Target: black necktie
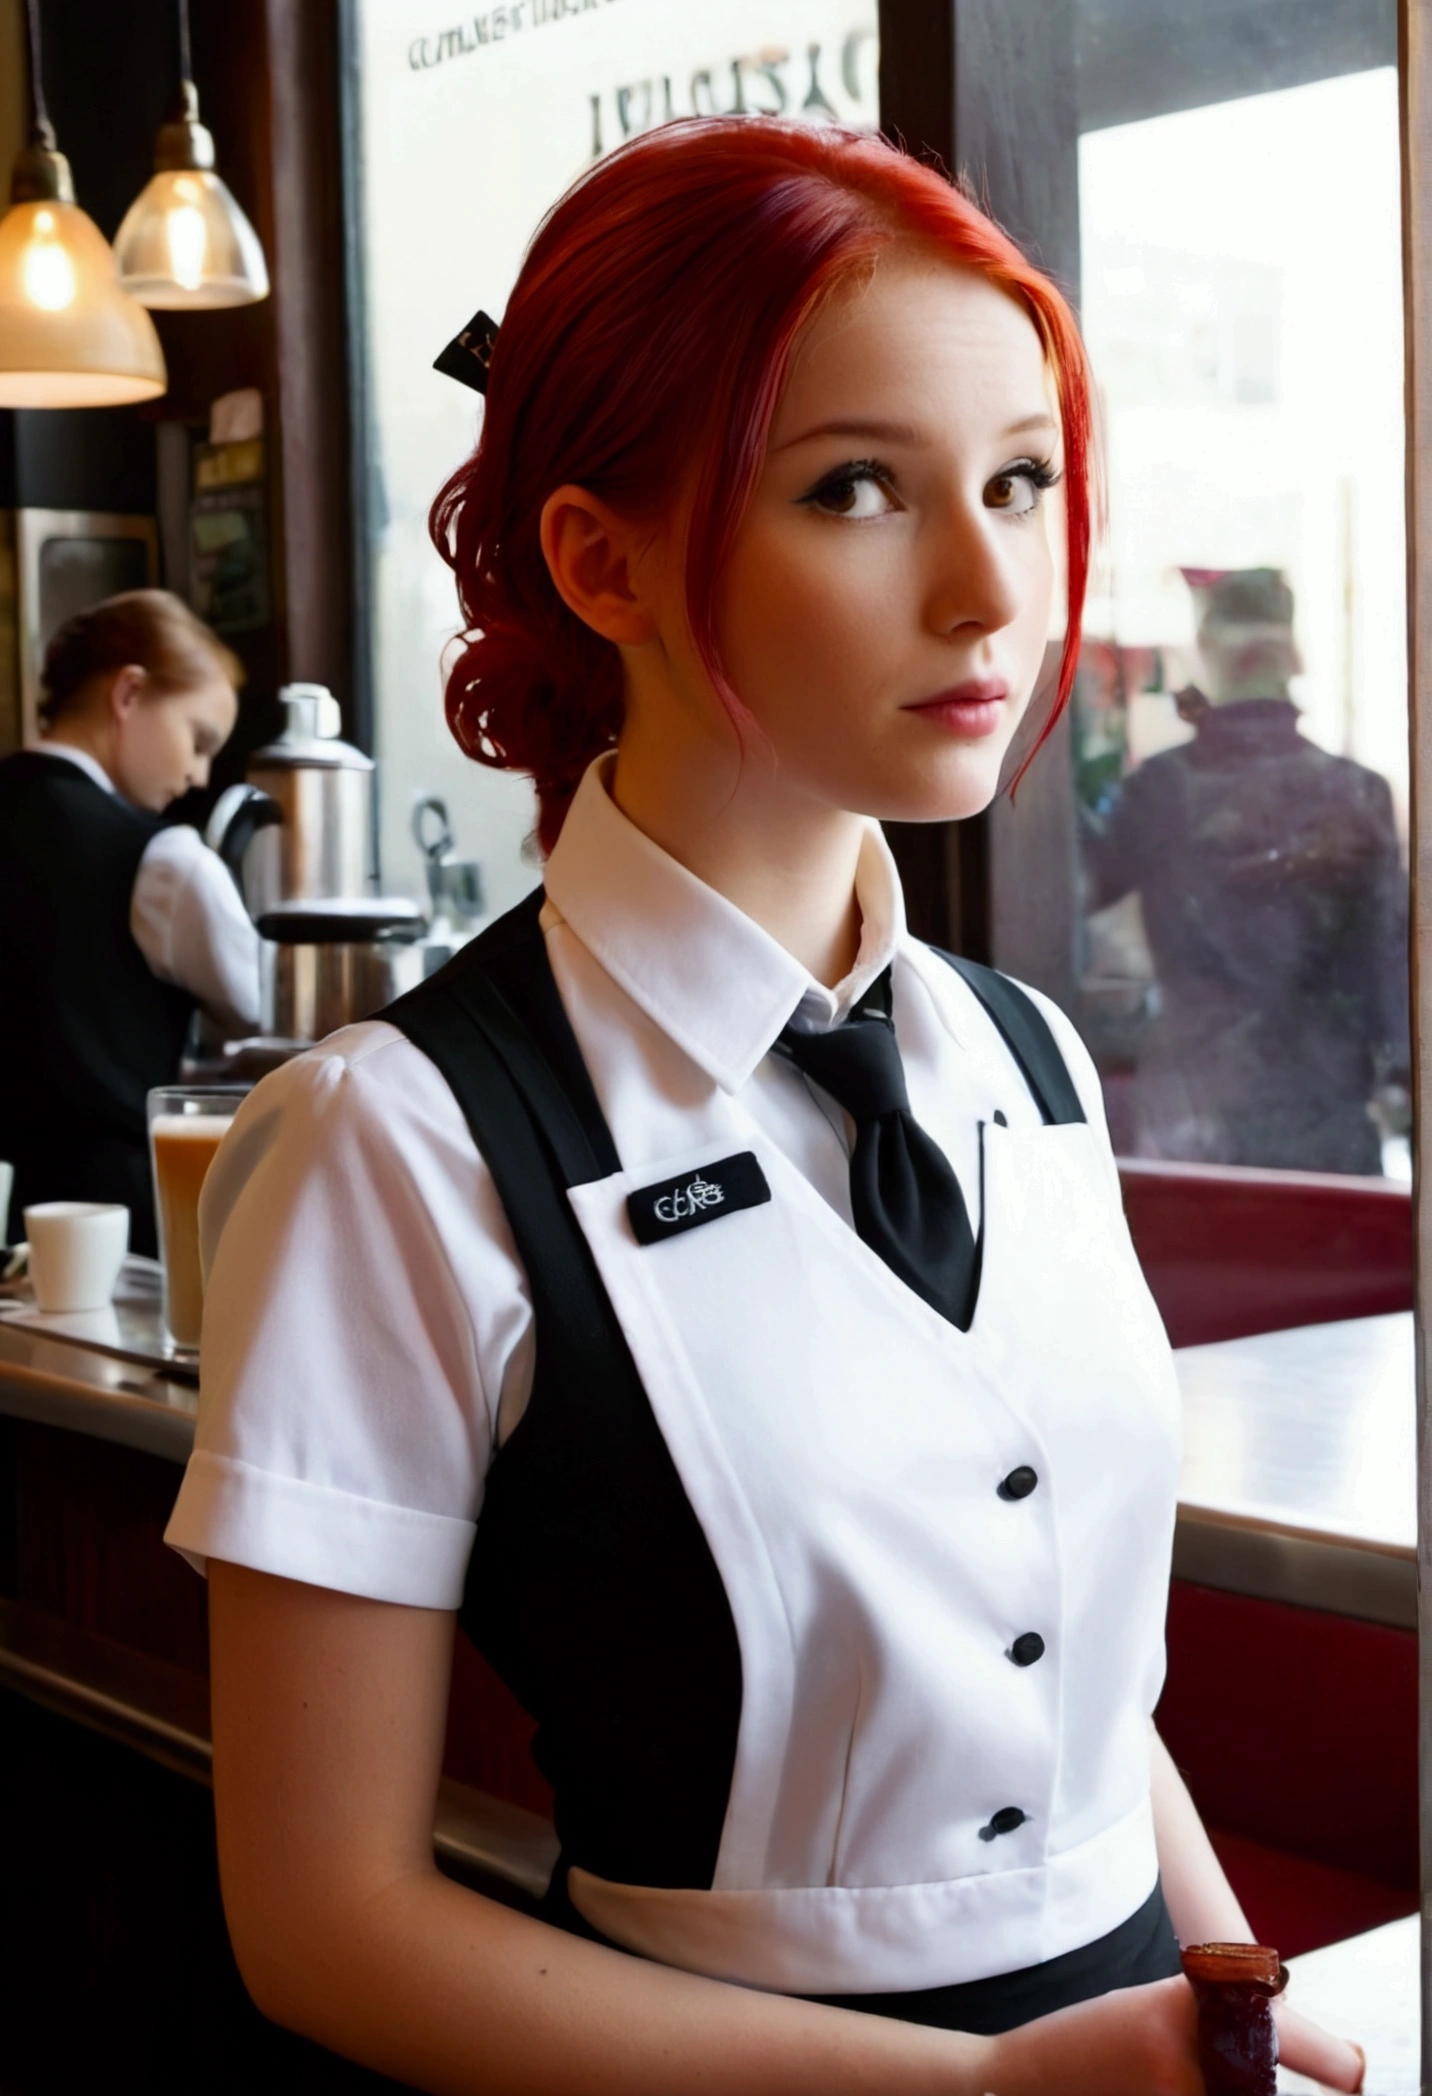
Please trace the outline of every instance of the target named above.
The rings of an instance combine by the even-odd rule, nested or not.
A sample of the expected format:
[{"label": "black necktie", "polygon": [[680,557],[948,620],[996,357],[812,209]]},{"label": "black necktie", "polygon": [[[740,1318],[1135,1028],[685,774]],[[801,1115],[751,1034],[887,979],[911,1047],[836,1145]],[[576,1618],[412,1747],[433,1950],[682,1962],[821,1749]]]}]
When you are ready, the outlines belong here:
[{"label": "black necktie", "polygon": [[970,1328],[977,1277],[977,1250],[968,1212],[957,1177],[940,1149],[911,1113],[904,1071],[891,1017],[891,985],[889,969],[858,1001],[843,1023],[826,1032],[807,1032],[788,1024],[775,1047],[840,1104],[856,1123],[850,1166],[851,1204],[856,1232],[912,1290],[963,1331]]}]

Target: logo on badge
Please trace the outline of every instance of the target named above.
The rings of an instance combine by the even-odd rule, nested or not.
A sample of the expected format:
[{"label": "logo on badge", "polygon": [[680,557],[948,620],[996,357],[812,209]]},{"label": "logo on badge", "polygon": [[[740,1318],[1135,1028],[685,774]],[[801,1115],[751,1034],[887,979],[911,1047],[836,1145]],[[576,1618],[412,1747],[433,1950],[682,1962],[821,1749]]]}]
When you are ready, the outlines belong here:
[{"label": "logo on badge", "polygon": [[747,1152],[711,1162],[677,1177],[637,1190],[628,1196],[627,1209],[633,1233],[638,1243],[645,1246],[745,1209],[758,1207],[770,1201],[770,1189],[754,1153]]},{"label": "logo on badge", "polygon": [[697,1176],[685,1186],[657,1198],[653,1204],[653,1213],[660,1222],[671,1224],[691,1219],[711,1208],[724,1205],[726,1196],[722,1187],[705,1180],[698,1171]]}]

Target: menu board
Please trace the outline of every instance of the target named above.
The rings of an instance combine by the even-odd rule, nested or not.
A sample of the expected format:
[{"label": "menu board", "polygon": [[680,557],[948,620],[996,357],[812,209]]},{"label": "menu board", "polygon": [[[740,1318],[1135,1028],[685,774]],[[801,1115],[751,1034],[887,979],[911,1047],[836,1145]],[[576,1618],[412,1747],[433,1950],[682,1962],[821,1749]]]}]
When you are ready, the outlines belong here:
[{"label": "menu board", "polygon": [[453,579],[427,540],[426,516],[436,490],[476,441],[480,398],[432,369],[433,359],[479,307],[500,318],[529,239],[543,215],[581,172],[624,140],[679,115],[774,112],[799,120],[874,128],[878,118],[876,0],[554,0],[512,0],[465,14],[443,12],[441,0],[353,0],[354,150],[349,175],[361,280],[369,582],[383,885],[391,892],[422,893],[421,863],[411,836],[412,809],[424,793],[446,798],[460,851],[482,862],[489,905],[500,911],[522,897],[538,876],[525,842],[535,817],[530,785],[472,764],[450,739],[441,705],[441,659],[458,619]]}]

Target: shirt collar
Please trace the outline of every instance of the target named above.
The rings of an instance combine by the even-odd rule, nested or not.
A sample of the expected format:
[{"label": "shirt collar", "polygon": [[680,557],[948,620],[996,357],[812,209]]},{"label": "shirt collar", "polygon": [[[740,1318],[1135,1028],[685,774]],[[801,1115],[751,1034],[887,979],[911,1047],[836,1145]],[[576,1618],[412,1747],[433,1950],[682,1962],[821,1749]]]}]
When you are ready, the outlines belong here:
[{"label": "shirt collar", "polygon": [[115,795],[117,790],[109,776],[97,759],[88,752],[71,745],[46,739],[38,747],[37,754],[62,758],[70,762],[87,774],[93,781],[109,794]]},{"label": "shirt collar", "polygon": [[826,988],[751,918],[665,852],[627,819],[610,798],[608,779],[616,754],[609,751],[588,767],[544,873],[548,900],[586,948],[634,1002],[725,1091],[741,1089],[789,1019],[817,1029],[839,1023],[852,1004],[889,965],[904,934],[903,898],[894,861],[877,823],[870,821],[858,860],[855,889],[862,916],[861,942],[854,969],[833,989]]}]

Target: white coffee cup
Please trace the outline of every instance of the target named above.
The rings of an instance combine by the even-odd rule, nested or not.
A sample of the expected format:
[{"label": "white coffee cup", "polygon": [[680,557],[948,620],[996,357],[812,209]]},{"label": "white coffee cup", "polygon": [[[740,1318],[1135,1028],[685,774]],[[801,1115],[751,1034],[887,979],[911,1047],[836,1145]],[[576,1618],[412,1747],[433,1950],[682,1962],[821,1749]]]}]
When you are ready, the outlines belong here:
[{"label": "white coffee cup", "polygon": [[56,1201],[25,1207],[24,1222],[29,1248],[29,1272],[39,1310],[48,1313],[102,1310],[110,1301],[128,1247],[129,1212],[126,1206],[72,1201]]},{"label": "white coffee cup", "polygon": [[9,1246],[8,1223],[13,1187],[14,1171],[13,1164],[0,1160],[0,1247]]}]

